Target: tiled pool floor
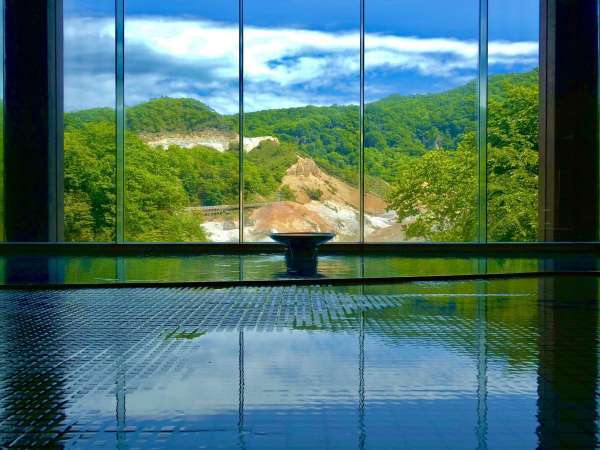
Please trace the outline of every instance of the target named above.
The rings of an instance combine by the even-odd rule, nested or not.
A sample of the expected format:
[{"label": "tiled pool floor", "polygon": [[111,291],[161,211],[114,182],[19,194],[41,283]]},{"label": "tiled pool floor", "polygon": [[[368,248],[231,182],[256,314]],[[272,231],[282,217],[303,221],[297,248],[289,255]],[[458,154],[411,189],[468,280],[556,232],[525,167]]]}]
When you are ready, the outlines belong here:
[{"label": "tiled pool floor", "polygon": [[144,448],[339,449],[594,448],[597,444],[598,330],[596,279],[558,278],[488,282],[432,283],[372,287],[302,287],[207,289],[107,289],[0,293],[0,445],[8,447]]}]

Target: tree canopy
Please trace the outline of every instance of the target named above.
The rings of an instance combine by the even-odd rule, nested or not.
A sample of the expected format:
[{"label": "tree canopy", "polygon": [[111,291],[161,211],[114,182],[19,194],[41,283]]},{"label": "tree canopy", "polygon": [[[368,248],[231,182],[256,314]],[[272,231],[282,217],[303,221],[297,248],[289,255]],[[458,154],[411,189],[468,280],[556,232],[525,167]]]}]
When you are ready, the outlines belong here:
[{"label": "tree canopy", "polygon": [[[410,238],[442,241],[467,241],[475,239],[477,212],[477,177],[478,157],[476,149],[477,109],[475,83],[440,93],[409,96],[394,95],[366,105],[365,154],[366,190],[386,197],[390,208],[396,211]],[[185,135],[208,130],[234,136],[238,130],[238,115],[221,115],[197,100],[158,98],[126,109],[126,227],[128,240],[167,241],[205,240],[201,215],[195,207],[238,203],[239,154],[236,148],[222,152],[199,145],[192,148],[152,146],[143,141],[144,135],[175,133]],[[537,72],[492,76],[489,83],[488,170],[488,194],[489,240],[535,240],[538,165]],[[276,136],[280,143],[266,141],[245,156],[244,183],[247,201],[263,201],[293,198],[293,193],[280,184],[286,169],[294,163],[298,155],[309,157],[330,174],[357,186],[359,158],[359,107],[351,105],[321,107],[313,106],[252,112],[245,115],[245,136]],[[109,108],[97,108],[65,114],[65,227],[67,240],[114,240],[116,203],[115,112]]]}]

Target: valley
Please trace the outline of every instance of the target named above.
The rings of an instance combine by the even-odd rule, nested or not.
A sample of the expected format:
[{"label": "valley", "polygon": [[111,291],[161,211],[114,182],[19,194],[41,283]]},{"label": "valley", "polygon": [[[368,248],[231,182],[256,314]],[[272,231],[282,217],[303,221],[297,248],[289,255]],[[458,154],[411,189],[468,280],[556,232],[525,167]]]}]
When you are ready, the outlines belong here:
[{"label": "valley", "polygon": [[[415,240],[473,241],[477,206],[477,108],[475,82],[445,92],[408,96],[392,95],[365,105],[364,153],[365,207],[365,238],[373,243]],[[239,123],[237,115],[222,115],[197,99],[160,97],[126,108],[125,157],[125,228],[127,241],[169,242],[236,241],[239,237],[237,210],[239,199]],[[263,110],[245,113],[244,162],[244,235],[246,241],[266,241],[272,231],[335,231],[338,241],[359,241],[359,108],[355,105],[332,105]],[[488,215],[492,240],[535,240],[538,166],[537,143],[538,71],[498,75],[489,79],[488,170]],[[114,241],[116,201],[116,140],[115,111],[109,107],[65,113],[65,234],[68,241]]]},{"label": "valley", "polygon": [[[355,187],[326,173],[310,158],[299,156],[297,161],[287,169],[280,188],[288,188],[293,194],[293,200],[277,201],[246,206],[244,233],[247,239],[255,242],[270,241],[269,235],[273,232],[336,232],[336,241],[348,241],[359,240],[360,203],[359,190]],[[368,192],[365,199],[365,227],[368,234],[376,237],[372,240],[406,240],[405,236],[394,212],[387,210],[387,205],[384,199]],[[211,241],[220,242],[235,242],[238,238],[239,220],[230,212],[236,205],[227,205],[226,213],[211,217],[205,216],[205,221],[202,225]]]}]

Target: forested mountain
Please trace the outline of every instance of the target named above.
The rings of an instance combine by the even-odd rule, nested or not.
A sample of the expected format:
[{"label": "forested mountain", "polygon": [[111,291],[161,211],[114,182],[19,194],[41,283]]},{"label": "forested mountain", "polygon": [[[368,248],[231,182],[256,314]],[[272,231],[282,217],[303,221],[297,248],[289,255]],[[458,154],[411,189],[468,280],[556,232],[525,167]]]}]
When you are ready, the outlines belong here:
[{"label": "forested mountain", "polygon": [[[193,99],[158,98],[132,107],[127,108],[126,121],[127,130],[137,133],[151,133],[170,132],[189,133],[205,129],[214,129],[226,131],[233,130],[233,117],[222,116],[201,102]],[[95,108],[65,114],[65,125],[67,129],[77,128],[92,122],[115,122],[115,110],[110,108]]]},{"label": "forested mountain", "polygon": [[212,129],[224,131],[229,131],[234,129],[233,117],[222,116],[203,103],[193,99],[185,99],[159,98],[127,109],[126,118],[128,129],[136,133],[161,133],[168,132],[189,133],[205,129]]},{"label": "forested mountain", "polygon": [[[411,96],[394,95],[366,105],[365,153],[368,189],[386,196],[400,218],[417,217],[407,231],[410,236],[438,240],[467,240],[473,238],[476,176],[475,132],[476,128],[476,86],[473,82],[443,93]],[[238,116],[223,116],[197,100],[162,98],[127,108],[126,160],[127,218],[128,240],[201,240],[205,238],[199,224],[202,219],[188,206],[230,204],[237,203],[238,152],[234,149],[223,152],[201,146],[186,149],[175,145],[165,149],[148,145],[143,139],[147,134],[196,133],[206,130],[234,134],[238,131]],[[255,112],[245,115],[246,136],[276,136],[280,143],[265,142],[245,156],[245,185],[248,201],[290,197],[280,182],[297,155],[308,156],[329,173],[355,185],[358,179],[359,108],[351,105],[321,107],[311,106]],[[535,231],[535,206],[531,200],[537,193],[537,71],[527,73],[496,76],[490,78],[490,183],[491,215],[502,222],[492,239],[530,239]],[[114,238],[115,114],[111,108],[100,108],[65,114],[65,173],[67,238],[71,240],[106,240]],[[518,205],[518,217],[509,223],[501,216]]]}]

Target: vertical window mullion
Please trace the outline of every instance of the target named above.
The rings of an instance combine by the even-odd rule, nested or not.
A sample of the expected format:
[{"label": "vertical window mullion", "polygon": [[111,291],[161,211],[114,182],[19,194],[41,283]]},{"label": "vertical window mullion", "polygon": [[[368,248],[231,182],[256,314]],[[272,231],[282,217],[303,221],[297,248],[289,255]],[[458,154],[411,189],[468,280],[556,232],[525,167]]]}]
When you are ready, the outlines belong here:
[{"label": "vertical window mullion", "polygon": [[488,106],[488,0],[479,0],[479,46],[478,69],[479,73],[478,80],[478,142],[477,146],[478,156],[478,160],[477,229],[478,242],[483,243],[487,242],[487,128]]},{"label": "vertical window mullion", "polygon": [[365,180],[364,173],[365,169],[364,165],[365,157],[364,153],[365,143],[365,0],[360,0],[360,113],[359,160],[359,190],[360,194],[359,215],[359,239],[361,244],[365,242]]},{"label": "vertical window mullion", "polygon": [[239,77],[238,81],[239,87],[239,115],[238,119],[239,125],[239,166],[238,170],[239,174],[239,187],[238,191],[239,197],[239,242],[244,243],[244,146],[243,142],[244,134],[244,0],[239,0],[239,31]]},{"label": "vertical window mullion", "polygon": [[64,180],[63,169],[64,163],[63,152],[64,116],[63,97],[63,39],[62,35],[63,5],[62,0],[55,0],[48,3],[49,10],[48,39],[48,65],[49,125],[49,138],[48,142],[49,160],[49,172],[48,177],[50,185],[49,190],[49,241],[56,242],[64,240]]},{"label": "vertical window mullion", "polygon": [[125,64],[124,57],[124,7],[125,0],[116,0],[115,7],[115,55],[116,59],[115,63],[116,99],[116,210],[116,239],[117,243],[123,243],[125,240],[125,118],[124,95],[124,68]]},{"label": "vertical window mullion", "polygon": [[[5,57],[6,53],[5,42],[5,36],[6,32],[5,27],[5,0],[0,0],[0,5],[2,13],[2,25],[3,31],[0,37],[1,41],[2,59],[0,63],[2,66],[2,99],[3,97],[2,106],[2,134],[0,137],[3,143],[3,151],[0,156],[3,160],[5,157],[4,145],[5,127],[4,121],[6,117],[6,107],[5,109],[6,101],[6,76]],[[7,241],[6,232],[5,197],[5,167],[2,163],[2,170],[0,173],[1,177],[0,182],[1,183],[2,195],[0,198],[0,219],[1,223],[0,230],[0,240],[3,242]]]}]

